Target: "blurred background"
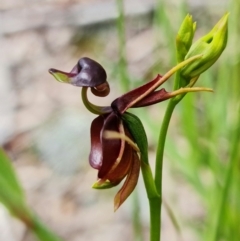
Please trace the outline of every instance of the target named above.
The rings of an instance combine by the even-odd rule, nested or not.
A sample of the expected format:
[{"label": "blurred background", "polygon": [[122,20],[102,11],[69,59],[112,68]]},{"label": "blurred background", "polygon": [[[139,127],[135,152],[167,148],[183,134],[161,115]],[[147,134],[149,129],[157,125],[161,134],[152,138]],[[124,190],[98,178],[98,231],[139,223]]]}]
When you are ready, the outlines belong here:
[{"label": "blurred background", "polygon": [[[115,214],[113,210],[113,199],[120,186],[109,190],[98,191],[91,188],[97,177],[97,172],[88,165],[90,123],[95,116],[85,109],[82,103],[79,88],[56,82],[48,72],[49,67],[69,72],[81,57],[87,56],[101,63],[106,70],[112,93],[104,98],[90,97],[93,102],[103,105],[108,105],[120,94],[152,79],[159,73],[163,74],[176,63],[175,52],[175,37],[179,27],[186,14],[190,13],[197,24],[195,39],[207,33],[226,11],[230,11],[229,28],[229,39],[227,49],[211,70],[203,74],[196,85],[214,88],[214,94],[204,93],[188,94],[176,109],[171,122],[166,145],[163,181],[163,196],[164,202],[162,222],[162,239],[172,241],[193,241],[204,240],[239,241],[240,233],[240,97],[240,0],[216,0],[212,1],[188,0],[127,0],[58,0],[9,0],[0,2],[0,142],[12,159],[30,205],[49,227],[67,241],[96,240],[114,241],[127,240],[148,240],[149,220],[148,205],[141,177],[136,191]],[[133,111],[141,118],[148,135],[150,158],[153,164],[160,125],[167,103],[161,103],[155,106]],[[0,241],[31,241],[36,240],[25,226],[10,216],[4,207],[0,204]],[[165,87],[170,91],[174,81],[169,80]]]}]

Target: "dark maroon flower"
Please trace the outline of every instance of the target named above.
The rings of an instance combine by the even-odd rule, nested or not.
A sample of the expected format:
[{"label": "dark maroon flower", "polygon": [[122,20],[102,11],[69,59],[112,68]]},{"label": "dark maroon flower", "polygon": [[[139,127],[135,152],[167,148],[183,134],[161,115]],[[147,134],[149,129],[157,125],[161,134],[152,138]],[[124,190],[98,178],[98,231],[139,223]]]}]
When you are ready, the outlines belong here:
[{"label": "dark maroon flower", "polygon": [[112,107],[99,107],[92,104],[88,101],[84,87],[90,87],[93,94],[100,96],[104,96],[109,93],[109,86],[106,80],[106,73],[100,64],[88,58],[84,58],[80,60],[70,73],[66,73],[55,69],[50,69],[49,72],[59,81],[72,84],[73,85],[83,87],[83,100],[88,109],[93,110],[93,112],[99,114],[99,116],[93,120],[91,127],[91,149],[89,157],[90,166],[98,170],[98,181],[92,186],[98,189],[109,188],[118,184],[127,176],[122,188],[119,191],[115,197],[114,204],[115,210],[122,204],[135,188],[138,178],[140,170],[140,159],[136,150],[128,143],[123,139],[109,139],[104,136],[105,131],[113,131],[126,136],[133,141],[133,138],[121,118],[121,114],[113,111]]},{"label": "dark maroon flower", "polygon": [[120,190],[115,197],[114,204],[115,210],[122,204],[131,193],[134,189],[137,183],[140,169],[140,160],[136,150],[129,144],[125,140],[121,139],[107,139],[104,135],[105,131],[113,131],[121,134],[126,136],[131,139],[133,139],[131,135],[121,119],[118,115],[113,112],[105,115],[101,115],[94,119],[91,126],[91,150],[89,158],[90,164],[93,168],[99,169],[98,176],[99,180],[95,183],[93,187],[99,189],[108,188],[114,186],[118,184],[127,176],[127,177],[123,186]]},{"label": "dark maroon flower", "polygon": [[[146,106],[163,101],[179,94],[184,93],[183,89],[170,93],[164,89],[156,90],[159,86],[171,76],[177,69],[176,67],[165,75],[163,77],[159,75],[153,80],[121,96],[113,101],[111,106],[103,107],[97,106],[89,102],[87,95],[87,88],[90,87],[93,94],[102,97],[107,95],[110,90],[107,80],[106,72],[100,64],[88,58],[81,58],[76,65],[69,73],[54,69],[48,71],[59,81],[82,87],[82,99],[87,109],[93,113],[99,115],[93,121],[91,127],[91,149],[89,157],[90,166],[98,170],[98,180],[92,187],[99,189],[109,188],[117,185],[126,177],[124,184],[115,197],[114,204],[116,210],[126,199],[129,196],[136,186],[140,170],[140,154],[138,149],[135,145],[134,137],[127,127],[127,123],[123,120],[122,115],[130,108],[134,108]],[[117,138],[106,138],[105,132],[118,133]],[[178,69],[183,65],[179,64]]]}]

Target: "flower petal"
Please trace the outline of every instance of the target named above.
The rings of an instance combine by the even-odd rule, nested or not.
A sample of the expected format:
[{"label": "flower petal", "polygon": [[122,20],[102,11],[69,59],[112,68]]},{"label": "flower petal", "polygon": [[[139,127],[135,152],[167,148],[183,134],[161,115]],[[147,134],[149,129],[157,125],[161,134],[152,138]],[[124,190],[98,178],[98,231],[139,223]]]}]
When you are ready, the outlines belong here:
[{"label": "flower petal", "polygon": [[104,123],[104,117],[102,116],[98,116],[98,117],[94,119],[91,125],[91,149],[89,157],[89,162],[92,167],[99,170],[102,164],[102,146],[100,138],[100,134]]},{"label": "flower petal", "polygon": [[133,191],[137,183],[139,175],[140,169],[140,160],[136,152],[133,152],[134,156],[133,157],[131,169],[121,189],[119,190],[114,199],[114,211],[116,211]]},{"label": "flower petal", "polygon": [[117,139],[107,139],[103,137],[103,134],[105,130],[114,131],[119,132],[120,124],[121,120],[119,118],[115,113],[112,113],[105,119],[104,124],[101,133],[102,153],[103,158],[102,161],[102,165],[100,169],[98,174],[98,178],[102,179],[105,178],[106,174],[111,170],[117,159],[121,150],[123,151],[125,141],[124,141]]},{"label": "flower petal", "polygon": [[113,101],[111,107],[112,105],[113,110],[115,110],[119,113],[123,114],[128,108],[128,107],[131,103],[133,101],[137,98],[143,94],[152,86],[161,79],[162,76],[158,75],[156,78],[149,82],[125,94],[118,98]]},{"label": "flower petal", "polygon": [[148,106],[168,99],[172,97],[173,96],[169,95],[169,91],[168,93],[164,88],[159,90],[158,90],[151,93],[147,96],[138,102],[134,105],[131,107],[134,108]]},{"label": "flower petal", "polygon": [[115,183],[115,182],[119,183],[128,173],[131,167],[133,156],[133,150],[131,146],[125,142],[125,146],[123,155],[120,157],[121,159],[117,166],[112,168],[113,169],[109,171],[104,178],[105,178],[111,182]]}]

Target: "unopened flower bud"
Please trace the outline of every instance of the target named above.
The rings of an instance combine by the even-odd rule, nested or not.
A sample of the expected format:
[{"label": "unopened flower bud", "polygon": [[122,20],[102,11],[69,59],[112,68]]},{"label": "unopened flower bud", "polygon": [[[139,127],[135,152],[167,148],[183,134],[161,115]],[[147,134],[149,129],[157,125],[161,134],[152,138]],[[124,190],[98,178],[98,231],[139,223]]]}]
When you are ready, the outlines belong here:
[{"label": "unopened flower bud", "polygon": [[229,13],[225,14],[208,34],[204,36],[194,43],[191,47],[185,58],[186,59],[196,55],[202,54],[202,57],[184,67],[181,71],[182,76],[186,78],[192,78],[199,75],[205,71],[214,64],[221,54],[225,48],[227,43],[227,39],[228,27],[227,25],[228,21],[228,14]]},{"label": "unopened flower bud", "polygon": [[176,39],[177,56],[178,62],[179,62],[183,61],[191,46],[195,31],[196,27],[196,22],[193,22],[192,20],[192,16],[188,14],[183,21],[178,32]]}]

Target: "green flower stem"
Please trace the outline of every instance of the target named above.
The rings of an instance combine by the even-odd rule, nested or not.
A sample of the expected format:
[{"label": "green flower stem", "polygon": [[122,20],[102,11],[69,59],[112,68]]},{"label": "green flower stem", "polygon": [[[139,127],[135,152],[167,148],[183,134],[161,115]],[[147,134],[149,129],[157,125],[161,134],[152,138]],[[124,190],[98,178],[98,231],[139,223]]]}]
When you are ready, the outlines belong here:
[{"label": "green flower stem", "polygon": [[111,112],[111,108],[107,106],[106,107],[102,106],[97,106],[88,101],[87,93],[88,87],[82,87],[82,93],[81,91],[82,99],[82,100],[85,106],[88,110],[94,114],[99,115],[106,113],[107,113]]},{"label": "green flower stem", "polygon": [[[161,129],[158,142],[157,152],[156,156],[155,173],[155,184],[157,191],[158,192],[160,196],[157,203],[156,199],[153,201],[152,206],[154,206],[154,210],[151,211],[154,212],[150,214],[154,216],[151,220],[151,222],[154,222],[154,228],[156,229],[154,235],[156,235],[158,239],[154,239],[154,241],[156,240],[157,241],[161,240],[161,214],[162,194],[162,176],[163,158],[165,143],[167,133],[172,114],[176,105],[179,102],[172,99],[171,99],[166,110]],[[151,202],[150,205],[151,207]]]},{"label": "green flower stem", "polygon": [[161,215],[158,214],[161,214],[161,199],[160,197],[157,197],[149,199],[150,211],[150,241],[158,241],[160,240],[161,230],[160,223],[161,225]]},{"label": "green flower stem", "polygon": [[141,163],[141,168],[144,181],[145,187],[149,201],[150,215],[150,241],[159,241],[160,239],[160,220],[161,218],[159,214],[160,212],[160,206],[161,200],[156,188],[153,177],[151,169],[148,163],[145,163],[143,160]]},{"label": "green flower stem", "polygon": [[[183,99],[187,92],[198,91],[212,91],[211,89],[203,88],[179,88],[179,84],[182,80],[178,70],[175,75],[174,90],[173,94],[179,94],[170,100],[166,110],[160,132],[156,156],[155,173],[155,179],[153,179],[150,167],[146,163],[142,162],[142,171],[146,189],[149,200],[150,210],[150,241],[157,241],[161,240],[161,215],[162,193],[162,175],[163,159],[165,143],[167,133],[172,114],[174,110],[176,105]],[[198,77],[195,77],[190,81],[189,86],[191,87],[196,81]]]},{"label": "green flower stem", "polygon": [[160,198],[159,194],[158,193],[155,185],[154,180],[151,169],[149,165],[143,161],[141,161],[141,167],[144,183],[146,188],[147,196],[149,200],[151,199]]},{"label": "green flower stem", "polygon": [[[175,107],[181,100],[185,95],[186,93],[181,94],[171,99],[166,110],[161,129],[159,137],[157,152],[156,156],[155,179],[154,181],[152,174],[150,167],[147,163],[143,162],[141,166],[142,170],[143,177],[149,201],[150,211],[150,241],[157,241],[161,240],[161,215],[162,193],[162,175],[163,157],[166,137],[168,129],[169,124]],[[179,70],[178,72],[177,70],[175,78],[174,90],[178,89],[180,80]]]},{"label": "green flower stem", "polygon": [[159,137],[158,142],[157,152],[156,157],[155,179],[155,182],[156,188],[159,194],[161,195],[162,191],[162,174],[163,158],[165,143],[167,133],[169,125],[172,115],[173,112],[177,103],[174,99],[171,99],[167,107],[163,121]]},{"label": "green flower stem", "polygon": [[[159,198],[159,202],[155,202],[153,203],[155,210],[152,215],[157,216],[154,221],[158,223],[153,224],[155,225],[158,232],[157,237],[158,237],[157,241],[161,240],[161,217],[162,195],[162,177],[163,159],[165,144],[166,137],[170,121],[174,110],[176,105],[177,105],[182,98],[180,96],[186,95],[185,94],[178,96],[174,98],[170,99],[164,116],[160,132],[158,141],[158,145],[156,154],[155,173],[155,186],[160,196]],[[180,80],[180,76],[179,71],[177,71],[175,77],[174,86],[174,90],[178,89]]]}]

